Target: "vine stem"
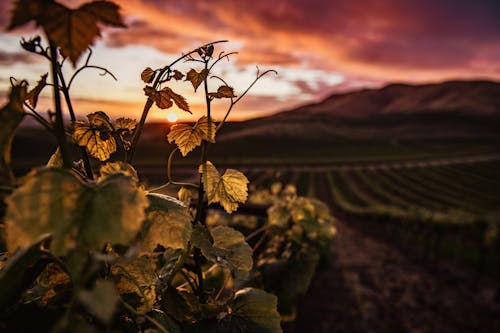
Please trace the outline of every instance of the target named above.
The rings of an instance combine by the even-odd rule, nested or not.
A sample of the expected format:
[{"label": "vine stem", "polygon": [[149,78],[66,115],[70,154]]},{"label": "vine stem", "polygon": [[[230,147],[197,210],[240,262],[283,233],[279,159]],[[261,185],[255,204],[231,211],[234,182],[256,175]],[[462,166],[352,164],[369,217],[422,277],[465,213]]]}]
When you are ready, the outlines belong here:
[{"label": "vine stem", "polygon": [[61,105],[59,85],[58,74],[57,51],[56,44],[48,38],[49,42],[49,45],[51,57],[51,68],[53,80],[53,88],[55,108],[55,114],[56,118],[55,127],[55,133],[60,149],[62,157],[63,163],[63,167],[70,169],[72,164],[68,149],[67,144]]},{"label": "vine stem", "polygon": [[[69,92],[69,86],[66,84],[64,76],[62,72],[62,65],[57,65],[59,78],[61,82],[61,89],[65,98],[66,103],[71,120],[74,123],[76,119],[75,113],[73,108]],[[85,147],[80,147],[80,150],[84,164],[85,171],[89,179],[93,180],[94,178],[89,156]]]},{"label": "vine stem", "polygon": [[128,311],[137,316],[142,316],[145,318],[163,333],[168,333],[170,332],[166,328],[153,318],[146,314],[141,314],[130,305],[121,298],[119,298],[120,303],[125,307]]},{"label": "vine stem", "polygon": [[[145,104],[141,118],[135,130],[132,138],[130,151],[128,153],[126,160],[127,163],[132,163],[136,148],[143,130],[149,111],[153,104],[153,100],[149,96]],[[162,79],[163,75],[171,69],[171,67],[183,59],[198,51],[199,47],[194,49],[178,58],[168,65],[162,68],[157,75],[152,87],[156,90],[161,83],[163,83]],[[227,42],[227,40],[219,40],[200,46],[203,47],[219,43]]]}]

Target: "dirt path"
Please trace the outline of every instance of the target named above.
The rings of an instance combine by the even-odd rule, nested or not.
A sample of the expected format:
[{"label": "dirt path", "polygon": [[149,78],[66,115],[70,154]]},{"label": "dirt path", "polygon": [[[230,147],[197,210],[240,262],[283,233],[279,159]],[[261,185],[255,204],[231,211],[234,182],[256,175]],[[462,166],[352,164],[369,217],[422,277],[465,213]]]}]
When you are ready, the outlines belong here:
[{"label": "dirt path", "polygon": [[286,333],[367,332],[437,332],[441,333],[454,332],[500,332],[500,304],[494,303],[492,295],[493,290],[484,288],[480,285],[474,286],[450,273],[437,273],[417,263],[392,245],[369,236],[339,220],[337,224],[338,232],[332,248],[334,255],[330,261],[329,266],[317,275],[307,296],[300,305],[296,323],[286,327]]}]

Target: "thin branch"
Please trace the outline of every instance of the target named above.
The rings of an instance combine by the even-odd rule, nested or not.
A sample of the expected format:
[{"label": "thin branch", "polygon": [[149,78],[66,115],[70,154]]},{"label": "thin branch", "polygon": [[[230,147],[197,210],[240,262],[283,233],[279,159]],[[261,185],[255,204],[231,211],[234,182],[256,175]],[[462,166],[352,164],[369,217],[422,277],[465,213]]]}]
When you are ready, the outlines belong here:
[{"label": "thin branch", "polygon": [[31,116],[35,119],[42,125],[51,132],[53,131],[52,125],[41,115],[33,108],[26,102],[24,102],[24,106],[28,108],[32,113],[26,113],[26,115]]},{"label": "thin branch", "polygon": [[86,69],[96,69],[104,71],[100,75],[102,76],[109,75],[116,81],[118,80],[117,79],[115,75],[107,69],[103,67],[94,65],[89,65],[89,62],[91,58],[93,51],[89,47],[89,53],[84,64],[75,71],[69,81],[67,87],[68,90],[70,90],[73,81],[80,72]]},{"label": "thin branch", "polygon": [[225,54],[222,51],[221,53],[218,58],[218,59],[213,62],[209,68],[209,71],[220,61],[225,58],[227,58],[229,61],[229,56],[234,55],[239,53],[237,52],[232,52]]},{"label": "thin branch", "polygon": [[142,316],[148,320],[151,323],[159,330],[164,333],[169,333],[170,331],[166,329],[163,325],[150,316],[146,314],[141,314],[130,305],[126,302],[120,297],[119,300],[122,305],[131,313],[137,316]]}]

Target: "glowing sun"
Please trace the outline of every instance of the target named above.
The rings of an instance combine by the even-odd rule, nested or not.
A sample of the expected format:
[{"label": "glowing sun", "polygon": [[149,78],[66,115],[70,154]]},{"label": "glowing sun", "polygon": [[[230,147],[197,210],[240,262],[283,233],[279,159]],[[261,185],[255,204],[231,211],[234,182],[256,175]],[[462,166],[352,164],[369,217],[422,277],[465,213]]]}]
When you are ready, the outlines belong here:
[{"label": "glowing sun", "polygon": [[178,116],[175,112],[171,112],[167,114],[167,120],[172,123],[177,121],[178,120]]}]

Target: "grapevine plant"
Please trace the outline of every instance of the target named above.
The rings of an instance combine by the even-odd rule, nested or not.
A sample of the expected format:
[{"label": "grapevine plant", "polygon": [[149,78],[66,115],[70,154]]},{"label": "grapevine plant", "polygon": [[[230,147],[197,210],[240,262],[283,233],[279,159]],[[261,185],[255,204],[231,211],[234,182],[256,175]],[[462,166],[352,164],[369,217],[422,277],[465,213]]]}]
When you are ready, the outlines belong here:
[{"label": "grapevine plant", "polygon": [[[206,227],[206,205],[218,204],[229,214],[247,199],[247,177],[237,170],[228,169],[222,174],[207,157],[207,146],[213,143],[234,106],[260,78],[272,71],[258,72],[254,81],[238,96],[224,79],[213,74],[214,65],[234,54],[214,51],[223,41],[212,42],[191,50],[163,68],[147,68],[141,73],[146,101],[139,123],[129,118],[110,119],[102,110],[89,114],[86,120],[78,120],[70,96],[71,84],[82,70],[99,69],[112,76],[108,70],[92,64],[90,47],[100,32],[100,25],[125,27],[118,6],[109,1],[96,1],[71,9],[52,0],[17,0],[14,5],[9,30],[33,21],[43,32],[43,37],[37,36],[20,43],[25,50],[44,58],[50,63],[50,73],[44,74],[32,89],[28,89],[28,82],[13,79],[9,101],[0,111],[0,173],[2,204],[2,257],[0,271],[0,331],[31,330],[65,332],[281,332],[276,296],[246,283],[253,266],[252,250],[242,233],[229,226]],[[187,80],[197,92],[200,86],[206,102],[206,113],[194,124],[173,125],[166,139],[175,146],[168,160],[167,183],[153,190],[142,185],[132,162],[149,112],[154,105],[164,110],[174,105],[187,112],[191,113],[187,99],[173,91],[174,82]],[[57,141],[58,147],[45,166],[36,168],[21,179],[15,178],[10,165],[10,152],[13,136],[21,121],[27,116],[34,117]],[[199,183],[179,183],[171,178],[172,161],[179,152],[183,157],[195,151],[200,154]],[[36,109],[39,94],[46,88],[53,92],[53,110],[43,114]],[[218,124],[211,118],[211,105],[216,98],[229,101],[225,116]],[[180,186],[179,199],[156,193],[159,189],[171,185]],[[185,74],[174,66],[180,62],[187,62],[195,66]],[[62,69],[70,61],[75,73],[68,79]],[[216,91],[209,90],[210,79],[220,84]],[[64,122],[63,105],[69,116],[70,123]],[[80,60],[86,52],[86,60]]]}]

